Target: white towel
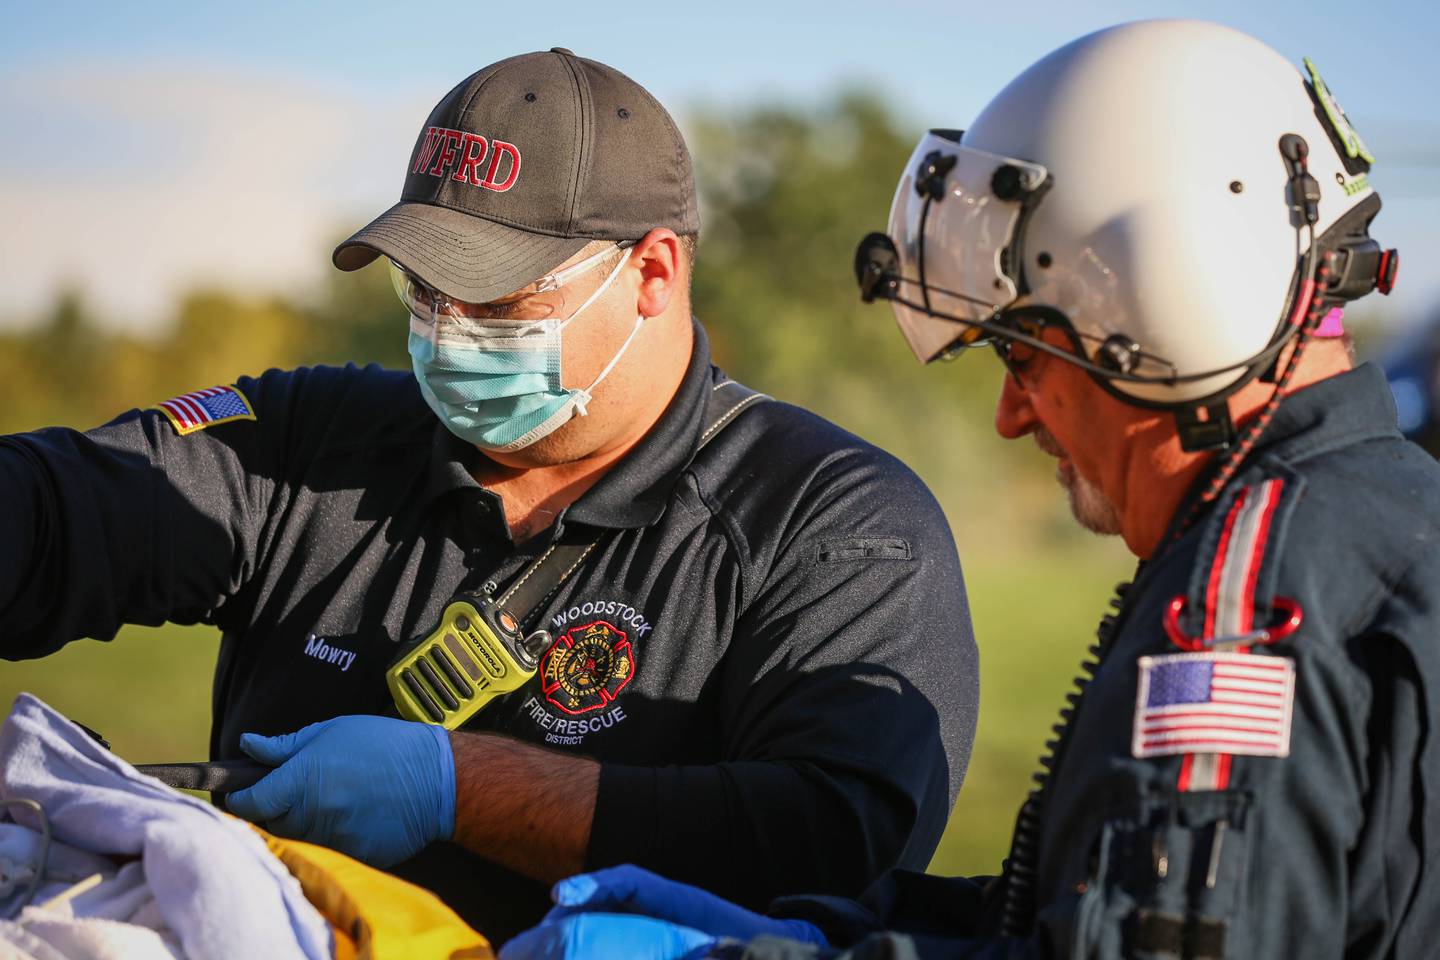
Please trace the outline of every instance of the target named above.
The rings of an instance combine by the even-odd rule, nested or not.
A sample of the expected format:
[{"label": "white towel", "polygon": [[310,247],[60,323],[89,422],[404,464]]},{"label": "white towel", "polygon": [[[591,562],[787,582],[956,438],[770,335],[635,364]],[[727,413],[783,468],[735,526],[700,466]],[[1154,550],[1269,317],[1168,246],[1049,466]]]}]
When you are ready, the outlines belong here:
[{"label": "white towel", "polygon": [[[132,860],[117,868],[116,862],[52,839],[44,858],[44,875],[30,903],[14,921],[0,921],[0,960],[45,960],[55,954],[68,960],[185,960],[176,934],[167,926],[144,877],[142,861]],[[13,917],[31,889],[41,859],[42,835],[15,823],[0,823],[0,917]]]},{"label": "white towel", "polygon": [[[56,841],[97,855],[137,857],[163,926],[173,931],[187,957],[220,960],[263,957],[326,960],[333,954],[330,927],[304,897],[299,885],[248,826],[137,771],[35,697],[21,693],[0,731],[0,799],[30,798],[43,806]],[[25,806],[7,805],[2,815],[31,830],[40,830],[40,818]],[[156,931],[136,927],[135,936],[157,936]],[[78,914],[87,902],[82,896],[71,905]],[[100,895],[93,903],[113,902]]]}]

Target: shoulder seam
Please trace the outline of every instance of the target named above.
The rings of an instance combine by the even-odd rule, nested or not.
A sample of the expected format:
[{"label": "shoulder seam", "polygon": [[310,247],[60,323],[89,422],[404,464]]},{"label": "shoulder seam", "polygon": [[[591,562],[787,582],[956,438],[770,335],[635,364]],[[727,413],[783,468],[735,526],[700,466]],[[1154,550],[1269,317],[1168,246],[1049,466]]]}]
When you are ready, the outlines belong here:
[{"label": "shoulder seam", "polygon": [[697,498],[715,521],[719,523],[725,536],[736,556],[740,578],[739,589],[739,612],[743,613],[749,607],[750,601],[749,587],[753,558],[747,542],[730,512],[720,507],[701,487],[692,469],[688,465],[683,474],[694,490]]}]

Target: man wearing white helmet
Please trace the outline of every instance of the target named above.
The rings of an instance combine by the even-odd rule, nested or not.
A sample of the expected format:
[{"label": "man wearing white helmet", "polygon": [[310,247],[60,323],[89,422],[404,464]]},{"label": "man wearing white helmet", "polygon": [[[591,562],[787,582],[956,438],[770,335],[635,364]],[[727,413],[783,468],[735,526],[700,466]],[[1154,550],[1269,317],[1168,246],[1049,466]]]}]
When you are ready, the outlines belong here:
[{"label": "man wearing white helmet", "polygon": [[1021,812],[1002,876],[972,881],[892,871],[858,901],[789,897],[763,918],[626,867],[562,882],[549,921],[511,945],[504,959],[547,956],[1131,957],[1433,956],[1440,941],[1440,748],[1428,731],[1440,705],[1440,467],[1399,435],[1384,378],[1371,366],[1352,367],[1338,318],[1345,303],[1392,284],[1398,258],[1368,237],[1380,201],[1367,179],[1372,158],[1311,62],[1303,74],[1256,40],[1214,24],[1159,20],[1103,30],[1055,51],[1013,80],[966,131],[931,131],[914,152],[898,187],[888,233],[865,238],[855,264],[865,299],[890,299],[905,338],[923,362],[988,343],[1008,367],[995,425],[1009,439],[1030,435],[1051,456],[1081,524],[1122,538],[1141,561],[1134,582],[1120,588]]}]

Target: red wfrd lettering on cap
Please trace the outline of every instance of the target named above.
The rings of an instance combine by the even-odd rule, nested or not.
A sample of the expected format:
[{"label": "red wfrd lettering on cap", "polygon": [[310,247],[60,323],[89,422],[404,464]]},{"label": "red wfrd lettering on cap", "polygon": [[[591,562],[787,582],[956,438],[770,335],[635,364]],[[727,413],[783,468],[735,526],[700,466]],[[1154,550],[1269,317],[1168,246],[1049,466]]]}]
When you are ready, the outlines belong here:
[{"label": "red wfrd lettering on cap", "polygon": [[[479,185],[498,192],[504,192],[510,189],[517,180],[521,166],[521,156],[517,147],[510,143],[498,140],[493,142],[492,158],[485,178]],[[503,182],[497,182],[496,177],[501,160],[504,155],[509,155],[510,163],[508,174]]]},{"label": "red wfrd lettering on cap", "polygon": [[[517,182],[522,163],[521,153],[516,145],[502,140],[490,140],[480,135],[444,127],[432,126],[426,130],[417,147],[411,173],[423,173],[438,177],[449,176],[452,180],[498,192],[509,191]],[[480,169],[488,160],[483,177]]]},{"label": "red wfrd lettering on cap", "polygon": [[461,182],[469,182],[475,185],[480,185],[482,181],[478,168],[488,151],[488,142],[485,137],[469,133],[464,133],[462,139],[461,161],[451,179]]},{"label": "red wfrd lettering on cap", "polygon": [[443,176],[448,168],[455,160],[457,156],[456,148],[461,143],[463,136],[461,131],[449,129],[442,129],[434,164],[428,171],[431,175]]},{"label": "red wfrd lettering on cap", "polygon": [[415,162],[412,166],[411,173],[418,173],[427,166],[437,147],[442,137],[442,128],[430,127],[426,131],[417,151]]}]

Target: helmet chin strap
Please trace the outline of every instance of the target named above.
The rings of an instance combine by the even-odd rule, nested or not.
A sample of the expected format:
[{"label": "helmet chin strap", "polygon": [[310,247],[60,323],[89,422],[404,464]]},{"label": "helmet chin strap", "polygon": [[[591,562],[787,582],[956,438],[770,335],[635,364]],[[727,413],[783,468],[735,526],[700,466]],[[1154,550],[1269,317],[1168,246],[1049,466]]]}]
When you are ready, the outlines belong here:
[{"label": "helmet chin strap", "polygon": [[1182,450],[1186,452],[1200,452],[1224,450],[1230,447],[1235,440],[1236,430],[1229,412],[1227,399],[1210,405],[1181,407],[1174,412],[1174,419]]}]

